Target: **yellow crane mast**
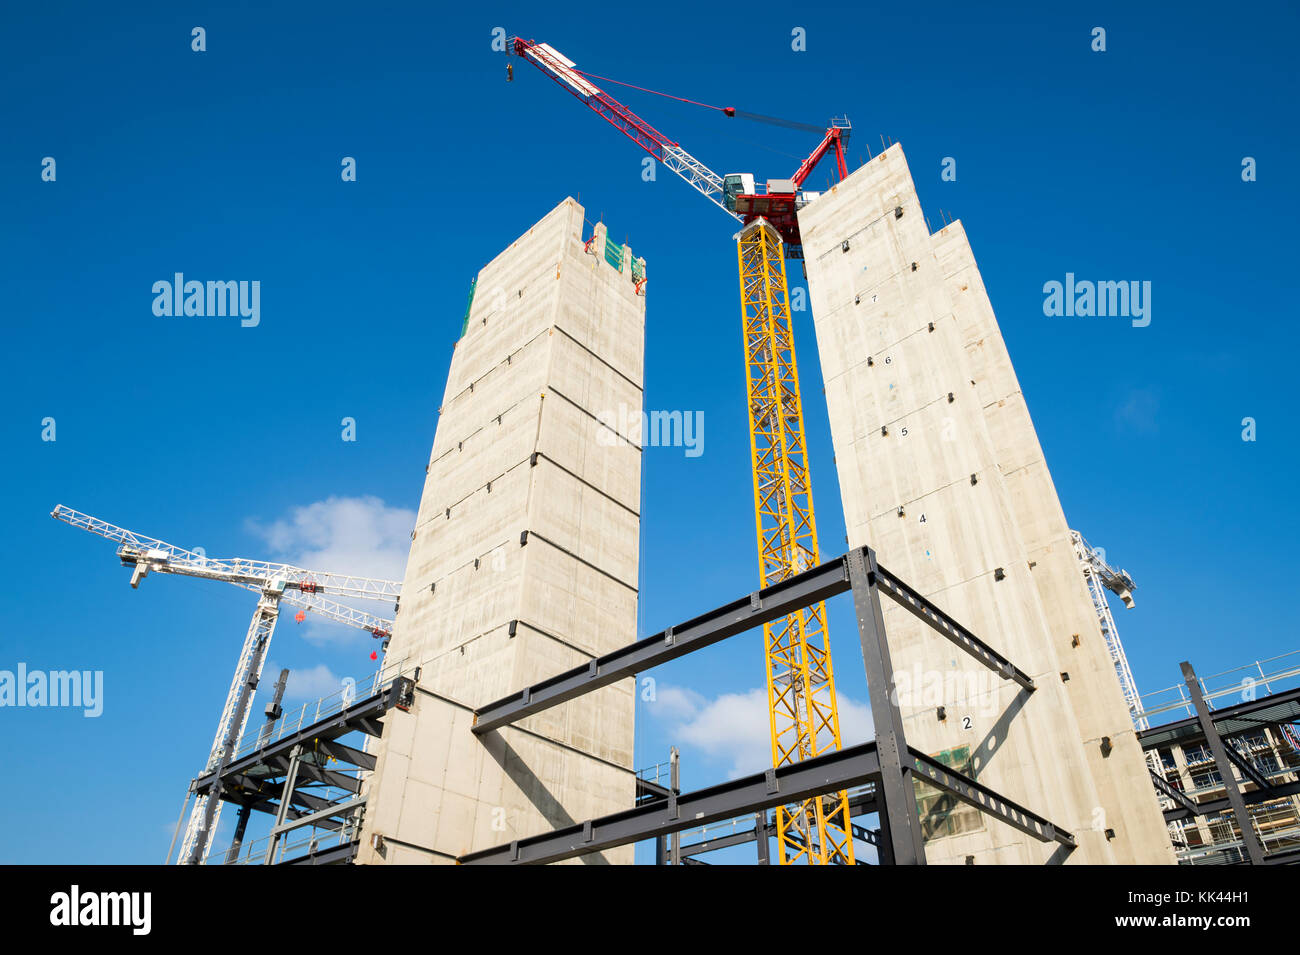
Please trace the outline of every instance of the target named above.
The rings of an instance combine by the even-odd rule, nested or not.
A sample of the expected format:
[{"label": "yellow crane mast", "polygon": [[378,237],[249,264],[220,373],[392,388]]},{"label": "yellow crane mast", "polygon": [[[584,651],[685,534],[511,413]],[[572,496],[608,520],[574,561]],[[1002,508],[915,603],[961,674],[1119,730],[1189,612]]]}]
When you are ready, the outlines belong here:
[{"label": "yellow crane mast", "polygon": [[[784,241],[763,218],[747,224],[737,239],[756,525],[761,585],[766,586],[796,574],[820,562],[785,267]],[[775,768],[841,748],[841,737],[824,602],[817,604],[764,627],[772,760]],[[776,831],[782,863],[855,863],[846,792],[842,791],[776,809]]]}]

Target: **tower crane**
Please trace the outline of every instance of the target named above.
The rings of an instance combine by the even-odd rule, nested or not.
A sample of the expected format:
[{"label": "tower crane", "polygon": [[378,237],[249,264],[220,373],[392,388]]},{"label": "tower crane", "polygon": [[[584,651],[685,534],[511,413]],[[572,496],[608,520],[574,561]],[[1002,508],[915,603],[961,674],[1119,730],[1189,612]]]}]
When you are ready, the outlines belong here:
[{"label": "tower crane", "polygon": [[1143,713],[1136,685],[1104,591],[1112,591],[1130,610],[1134,605],[1132,592],[1137,586],[1126,571],[1113,569],[1106,561],[1103,552],[1090,546],[1078,531],[1070,530],[1071,537],[1089,593],[1098,616],[1104,640],[1116,671],[1124,698],[1135,726],[1139,730],[1147,729],[1149,724]]},{"label": "tower crane", "polygon": [[[393,621],[341,604],[321,595],[329,594],[352,599],[393,600],[395,612],[402,585],[396,581],[311,571],[286,564],[243,559],[216,559],[103,521],[59,504],[50,516],[119,544],[116,552],[123,565],[132,568],[130,583],[134,589],[151,571],[227,582],[259,594],[259,599],[241,652],[204,771],[220,769],[232,754],[246,727],[254,693],[259,682],[281,604],[286,604],[371,633],[386,644],[392,631]],[[197,865],[207,857],[221,808],[219,793],[199,796],[190,815],[178,860]]]},{"label": "tower crane", "polygon": [[[818,195],[803,190],[803,183],[822,159],[834,152],[839,179],[847,177],[844,148],[852,127],[846,118],[833,119],[827,127],[800,127],[823,133],[821,142],[789,179],[771,179],[759,187],[751,173],[719,175],[594,83],[604,79],[577,69],[575,63],[549,45],[515,37],[507,51],[531,63],[741,225],[737,240],[756,526],[761,586],[767,586],[819,563],[819,552],[784,260],[803,258],[796,211]],[[777,767],[841,748],[840,728],[824,603],[817,604],[764,627],[772,764]],[[779,863],[855,864],[847,794],[839,791],[776,809]],[[734,107],[713,107],[727,117],[741,116]]]}]

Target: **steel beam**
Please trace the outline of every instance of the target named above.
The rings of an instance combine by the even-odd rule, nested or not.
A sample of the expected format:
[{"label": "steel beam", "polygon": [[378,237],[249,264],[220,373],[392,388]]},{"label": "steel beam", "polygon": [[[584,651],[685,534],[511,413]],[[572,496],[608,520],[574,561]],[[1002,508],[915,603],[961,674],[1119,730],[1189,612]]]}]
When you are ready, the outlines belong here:
[{"label": "steel beam", "polygon": [[1078,845],[1073,835],[1042,817],[1022,807],[972,779],[948,767],[919,751],[909,748],[910,761],[918,778],[987,814],[1043,842],[1057,842],[1071,850]]},{"label": "steel beam", "polygon": [[460,857],[459,863],[470,865],[546,864],[633,842],[640,841],[742,815],[877,780],[880,772],[874,741],[855,746],[678,796],[672,803],[656,802]]},{"label": "steel beam", "polygon": [[682,858],[686,858],[697,855],[755,841],[756,837],[756,829],[749,829],[717,837],[700,840],[692,843],[681,845],[680,854]]},{"label": "steel beam", "polygon": [[280,838],[280,828],[286,821],[294,796],[298,768],[302,754],[302,744],[296,744],[291,753],[288,772],[282,790],[282,797],[276,816],[276,820],[271,830],[265,855],[262,864],[272,864]]},{"label": "steel beam", "polygon": [[[853,593],[876,733],[872,742],[673,798],[644,800],[635,808],[461,857],[461,864],[545,864],[644,839],[662,840],[670,834],[751,812],[760,814],[748,839],[757,839],[761,864],[766,846],[765,809],[871,781],[882,830],[875,843],[885,864],[924,864],[924,840],[915,798],[915,780],[919,777],[980,810],[1040,840],[1075,848],[1073,834],[907,746],[901,713],[892,693],[893,672],[880,603],[881,590],[940,634],[1009,681],[1032,693],[1034,680],[877,563],[875,552],[864,547],[591,661],[475,710],[474,734],[481,735],[518,720],[847,591]],[[656,854],[661,860],[668,849],[661,840]]]},{"label": "steel beam", "polygon": [[1225,744],[1225,752],[1229,760],[1235,764],[1241,771],[1244,778],[1254,783],[1259,789],[1267,791],[1272,789],[1272,784],[1260,774],[1246,758],[1236,751],[1235,747]]},{"label": "steel beam", "polygon": [[1200,727],[1212,754],[1216,768],[1221,776],[1229,803],[1241,833],[1242,840],[1251,864],[1258,865],[1264,863],[1264,852],[1254,828],[1253,821],[1239,787],[1226,752],[1224,743],[1216,728],[1201,690],[1200,683],[1190,662],[1184,661],[1180,665],[1195,708]]},{"label": "steel beam", "polygon": [[[374,757],[335,741],[353,731],[378,736],[383,726],[378,722],[396,702],[410,681],[408,677],[398,677],[382,690],[356,703],[344,712],[332,715],[265,744],[221,768],[222,779],[245,773],[260,764],[269,764],[278,759],[284,759],[296,744],[310,744],[339,759],[344,759],[347,752],[366,758],[366,763],[357,763],[359,769],[373,768]],[[203,773],[196,782],[194,790],[201,795],[211,789],[218,779],[217,770]]]},{"label": "steel beam", "polygon": [[1149,773],[1156,788],[1160,793],[1181,807],[1190,815],[1198,815],[1202,813],[1198,805],[1182,792],[1171,785],[1168,781],[1153,770],[1149,768]]},{"label": "steel beam", "polygon": [[273,827],[270,834],[273,838],[277,838],[286,832],[308,825],[318,825],[327,820],[330,816],[355,809],[365,804],[367,796],[360,796],[341,803],[335,804],[318,812],[300,816],[291,820],[286,819],[279,822]]},{"label": "steel beam", "polygon": [[718,642],[849,590],[849,560],[856,554],[865,562],[869,553],[877,588],[983,664],[1032,693],[1033,679],[879,564],[868,548],[860,548],[673,627],[602,656],[477,709],[473,733],[480,735]]},{"label": "steel beam", "polygon": [[[1194,804],[1194,810],[1182,806],[1164,811],[1165,822],[1179,821],[1197,815],[1211,815],[1220,814],[1232,808],[1228,798],[1221,798],[1217,800]],[[1242,793],[1242,797],[1247,806],[1300,793],[1300,782],[1274,785],[1269,791],[1256,790]]]},{"label": "steel beam", "polygon": [[908,760],[901,712],[892,688],[893,668],[885,636],[878,584],[880,577],[874,551],[862,548],[846,555],[867,681],[880,771],[879,793],[884,803],[880,816],[882,839],[880,848],[890,864],[925,865],[924,841],[915,795],[911,764]]},{"label": "steel beam", "polygon": [[[748,842],[758,841],[759,864],[766,865],[771,861],[765,857],[764,845],[771,832],[771,824],[768,820],[766,812],[755,813],[755,827],[717,837],[700,839],[682,846],[681,853],[684,857],[695,855]],[[867,790],[848,795],[849,817],[854,817],[879,811],[879,801],[874,790]],[[879,832],[851,823],[853,836],[873,846],[879,846]]]},{"label": "steel beam", "polygon": [[280,865],[333,865],[350,863],[358,852],[359,842],[353,841],[343,845],[315,851],[283,861]]},{"label": "steel beam", "polygon": [[[1281,722],[1292,722],[1300,713],[1300,688],[1293,688],[1211,711],[1216,729],[1225,740],[1263,726],[1271,726]],[[1138,733],[1138,739],[1144,750],[1175,744],[1184,745],[1202,738],[1197,717],[1193,716],[1172,722],[1153,726]]]},{"label": "steel beam", "polygon": [[874,567],[876,581],[883,592],[933,629],[1005,679],[1013,681],[1031,693],[1036,688],[1033,679],[897,577],[877,563]]},{"label": "steel beam", "polygon": [[614,651],[476,710],[473,732],[480,735],[576,697],[634,675],[763,624],[786,617],[795,611],[848,590],[845,560],[841,557],[769,586],[688,621]]}]

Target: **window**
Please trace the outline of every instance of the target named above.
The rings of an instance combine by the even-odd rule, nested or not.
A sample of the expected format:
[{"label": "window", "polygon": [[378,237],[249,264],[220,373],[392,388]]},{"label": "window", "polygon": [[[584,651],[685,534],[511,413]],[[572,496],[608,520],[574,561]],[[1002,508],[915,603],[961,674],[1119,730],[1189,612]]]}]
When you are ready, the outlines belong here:
[{"label": "window", "polygon": [[1217,770],[1211,770],[1193,773],[1192,778],[1193,787],[1198,790],[1208,788],[1222,784],[1222,778],[1220,774]]},{"label": "window", "polygon": [[[917,809],[920,816],[923,838],[927,841],[949,836],[983,831],[985,827],[983,815],[979,810],[918,779],[916,786]],[[975,774],[971,765],[970,746],[962,746],[932,754],[932,757],[944,765],[973,778]]]}]

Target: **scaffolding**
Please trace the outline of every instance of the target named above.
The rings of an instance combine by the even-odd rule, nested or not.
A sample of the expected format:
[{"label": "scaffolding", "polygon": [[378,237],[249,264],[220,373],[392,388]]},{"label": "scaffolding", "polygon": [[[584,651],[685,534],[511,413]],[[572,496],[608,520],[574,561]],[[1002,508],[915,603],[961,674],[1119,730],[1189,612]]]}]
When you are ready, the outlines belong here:
[{"label": "scaffolding", "polygon": [[[1293,864],[1300,862],[1300,751],[1294,726],[1300,719],[1300,688],[1288,685],[1300,682],[1300,653],[1296,651],[1199,679],[1189,663],[1183,663],[1185,683],[1143,696],[1145,716],[1185,713],[1185,717],[1140,731],[1139,740],[1149,759],[1151,775],[1180,865]],[[1226,705],[1213,709],[1214,700]],[[1243,831],[1240,820],[1249,820]]]}]

